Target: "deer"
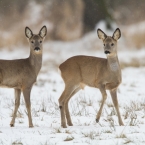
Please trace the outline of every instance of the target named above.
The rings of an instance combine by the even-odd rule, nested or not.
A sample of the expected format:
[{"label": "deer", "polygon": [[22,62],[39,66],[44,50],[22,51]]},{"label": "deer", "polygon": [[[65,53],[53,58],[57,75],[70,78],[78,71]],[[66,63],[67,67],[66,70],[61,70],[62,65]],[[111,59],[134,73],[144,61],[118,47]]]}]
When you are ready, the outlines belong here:
[{"label": "deer", "polygon": [[12,88],[14,89],[15,99],[15,103],[12,120],[11,119],[10,126],[13,127],[14,127],[16,115],[19,107],[20,105],[20,97],[22,92],[23,94],[27,111],[29,126],[30,128],[33,127],[32,119],[31,114],[31,103],[30,98],[31,92],[33,85],[36,81],[37,77],[42,65],[42,59],[43,45],[42,47],[43,41],[47,33],[47,29],[46,26],[43,26],[40,30],[38,34],[33,34],[33,33],[29,27],[26,27],[25,30],[25,34],[28,40],[30,47],[30,53],[29,57],[24,59],[4,60],[0,60],[0,87]]},{"label": "deer", "polygon": [[72,57],[63,62],[59,67],[60,73],[65,85],[64,91],[62,93],[59,99],[58,99],[60,111],[61,121],[61,125],[63,128],[67,128],[66,121],[67,120],[68,127],[69,126],[73,126],[73,124],[71,120],[70,114],[68,106],[69,101],[73,95],[74,96],[79,90],[86,88],[84,87],[87,86],[97,88],[100,90],[102,97],[101,105],[99,110],[96,116],[96,122],[98,123],[102,112],[105,101],[107,99],[107,95],[106,90],[110,90],[111,97],[117,113],[119,123],[120,127],[124,125],[121,117],[118,105],[117,93],[117,89],[121,82],[122,81],[121,70],[117,54],[117,41],[121,36],[121,32],[119,28],[117,28],[114,32],[112,36],[108,36],[100,29],[97,30],[97,32],[99,39],[102,39],[104,47],[104,53],[106,54],[107,58],[102,58],[98,57],[81,55],[75,56]]}]

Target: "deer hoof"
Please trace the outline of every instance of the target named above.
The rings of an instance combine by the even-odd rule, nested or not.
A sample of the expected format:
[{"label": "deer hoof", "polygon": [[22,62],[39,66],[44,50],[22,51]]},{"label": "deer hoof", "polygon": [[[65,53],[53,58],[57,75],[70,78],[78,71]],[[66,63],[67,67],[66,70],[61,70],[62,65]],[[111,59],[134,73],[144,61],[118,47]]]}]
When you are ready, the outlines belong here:
[{"label": "deer hoof", "polygon": [[96,120],[97,124],[99,121],[97,118]]},{"label": "deer hoof", "polygon": [[72,123],[68,123],[69,126],[73,126],[73,124]]},{"label": "deer hoof", "polygon": [[124,126],[123,122],[118,124],[121,126]]},{"label": "deer hoof", "polygon": [[33,128],[34,126],[33,125],[29,125],[29,128]]},{"label": "deer hoof", "polygon": [[67,128],[67,126],[66,125],[62,125],[63,128]]},{"label": "deer hoof", "polygon": [[10,127],[14,127],[14,124],[10,124]]}]

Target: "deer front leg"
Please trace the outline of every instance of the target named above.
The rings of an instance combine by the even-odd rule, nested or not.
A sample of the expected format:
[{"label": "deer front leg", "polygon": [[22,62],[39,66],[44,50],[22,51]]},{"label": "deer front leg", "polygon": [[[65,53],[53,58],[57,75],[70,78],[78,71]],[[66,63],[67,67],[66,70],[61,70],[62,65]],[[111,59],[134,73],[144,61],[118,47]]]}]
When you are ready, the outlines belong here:
[{"label": "deer front leg", "polygon": [[33,127],[32,119],[31,114],[31,106],[30,95],[32,87],[28,88],[23,89],[23,93],[24,97],[27,110],[28,115],[29,125],[30,128]]},{"label": "deer front leg", "polygon": [[121,126],[122,125],[123,126],[124,125],[121,117],[118,105],[117,93],[117,89],[113,89],[115,90],[110,90],[110,92],[112,99],[114,105],[118,116],[119,125]]},{"label": "deer front leg", "polygon": [[10,125],[12,127],[14,127],[15,120],[18,109],[20,104],[20,100],[21,90],[19,89],[15,89],[15,106],[12,119]]},{"label": "deer front leg", "polygon": [[101,105],[96,117],[96,121],[98,124],[101,114],[102,114],[102,110],[106,99],[107,98],[107,94],[105,89],[105,85],[101,85],[99,88],[102,95],[102,100]]}]

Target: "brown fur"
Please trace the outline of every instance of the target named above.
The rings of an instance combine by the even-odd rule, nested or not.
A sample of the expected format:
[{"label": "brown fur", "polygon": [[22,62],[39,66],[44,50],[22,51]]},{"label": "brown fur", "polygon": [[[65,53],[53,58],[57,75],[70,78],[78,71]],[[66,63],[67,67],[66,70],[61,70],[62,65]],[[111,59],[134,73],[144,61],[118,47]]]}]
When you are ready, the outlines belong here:
[{"label": "brown fur", "polygon": [[[20,104],[20,97],[22,91],[23,93],[28,113],[29,124],[29,127],[33,127],[33,125],[31,115],[31,108],[30,95],[33,84],[36,82],[37,76],[41,68],[42,62],[42,50],[43,52],[42,43],[39,42],[43,40],[46,34],[42,37],[40,37],[40,34],[44,32],[41,31],[45,31],[45,34],[47,31],[46,26],[43,26],[38,35],[34,35],[31,30],[27,27],[26,26],[25,32],[30,32],[32,32],[28,34],[26,33],[26,38],[27,36],[30,46],[30,55],[29,57],[25,59],[7,60],[0,60],[0,87],[14,88],[15,92],[15,105],[13,117],[10,124],[11,127],[14,126],[16,115],[18,109]],[[34,49],[37,47],[41,48],[39,52],[36,52]],[[33,40],[33,44],[32,42]]]},{"label": "brown fur", "polygon": [[119,29],[118,30],[117,28],[112,37],[106,35],[102,30],[98,29],[98,34],[99,38],[103,40],[104,46],[104,51],[105,53],[110,52],[110,54],[107,54],[107,59],[90,56],[75,56],[70,58],[64,62],[59,66],[60,71],[65,84],[65,88],[62,94],[59,99],[59,103],[61,107],[60,109],[61,115],[61,123],[62,127],[66,128],[66,122],[65,117],[66,117],[68,125],[72,126],[73,125],[71,119],[68,107],[68,103],[71,97],[81,89],[83,89],[85,85],[87,85],[91,87],[94,87],[99,89],[102,95],[102,103],[96,118],[97,123],[98,122],[100,118],[102,112],[103,106],[107,97],[107,95],[106,90],[110,90],[110,92],[115,107],[118,115],[119,125],[123,125],[118,106],[117,95],[117,89],[119,85],[121,82],[121,71],[117,55],[117,40],[121,37],[121,33]]}]

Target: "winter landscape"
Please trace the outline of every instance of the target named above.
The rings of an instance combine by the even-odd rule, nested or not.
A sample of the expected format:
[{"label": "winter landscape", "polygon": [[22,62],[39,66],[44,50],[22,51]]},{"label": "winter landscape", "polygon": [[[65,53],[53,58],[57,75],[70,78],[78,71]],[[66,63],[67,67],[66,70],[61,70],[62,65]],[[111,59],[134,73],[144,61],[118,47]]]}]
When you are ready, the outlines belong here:
[{"label": "winter landscape", "polygon": [[[14,127],[10,127],[10,122],[13,115],[14,105],[15,101],[14,96],[14,89],[0,88],[0,145],[106,145],[145,145],[145,89],[144,85],[145,81],[145,23],[144,19],[137,23],[131,21],[132,17],[128,18],[130,22],[130,25],[122,25],[123,21],[120,15],[130,11],[125,11],[124,9],[119,13],[113,9],[117,13],[114,13],[113,17],[122,23],[111,22],[112,30],[106,28],[106,23],[103,17],[99,19],[92,30],[82,34],[80,27],[83,24],[69,19],[69,23],[71,22],[77,27],[74,32],[74,27],[69,25],[68,30],[65,29],[66,25],[59,27],[54,25],[63,20],[62,16],[67,19],[77,15],[79,20],[82,20],[81,16],[83,13],[83,6],[81,5],[81,1],[74,0],[73,5],[71,0],[65,5],[63,0],[60,0],[59,4],[54,7],[50,4],[54,2],[50,0],[44,3],[31,1],[32,2],[25,1],[29,4],[21,16],[21,20],[15,11],[11,21],[12,22],[17,20],[13,25],[16,27],[7,28],[10,23],[8,15],[6,20],[5,18],[6,14],[0,16],[0,21],[5,24],[0,24],[1,39],[0,44],[0,59],[17,59],[29,57],[29,45],[24,34],[25,26],[33,26],[35,35],[43,25],[47,25],[48,32],[46,39],[43,45],[43,63],[42,68],[38,76],[37,81],[34,85],[31,94],[31,106],[32,118],[34,126],[33,128],[28,128],[28,121],[27,112],[23,95],[21,95],[21,101]],[[98,38],[97,33],[98,28],[102,29],[106,34],[111,35],[118,26],[121,30],[122,36],[118,43],[118,56],[122,71],[122,82],[118,89],[118,99],[120,112],[125,126],[119,126],[117,116],[109,91],[107,91],[107,97],[99,123],[96,123],[95,119],[100,106],[102,97],[100,91],[95,88],[85,87],[85,89],[80,91],[70,100],[69,105],[73,126],[69,126],[66,128],[61,128],[60,117],[60,113],[58,100],[64,89],[64,83],[58,71],[58,66],[67,59],[72,56],[79,55],[86,55],[107,58],[104,53],[102,41]],[[65,14],[59,15],[62,18],[58,21],[51,19],[54,17],[63,10],[65,10]],[[54,15],[43,13],[43,9],[47,10],[47,5],[50,13],[50,9]],[[72,4],[74,9],[70,12],[67,8],[71,9]],[[55,33],[56,27],[58,31],[55,35],[51,33]],[[21,2],[22,8],[26,4]],[[57,4],[58,0],[54,0]],[[58,13],[54,11],[58,9]],[[141,9],[139,6],[137,10]],[[34,9],[30,9],[34,6]],[[42,19],[42,14],[44,14]],[[64,29],[60,31],[63,27]],[[18,16],[19,22],[17,19]]]},{"label": "winter landscape", "polygon": [[[144,48],[140,50],[132,50],[131,52],[125,48],[122,50],[118,49],[118,54],[121,64],[134,64],[133,60],[139,62],[140,66],[136,67],[131,66],[122,68],[122,82],[118,90],[118,94],[119,106],[125,126],[119,126],[116,113],[109,93],[108,91],[108,97],[104,106],[103,112],[99,123],[95,123],[95,118],[100,105],[101,97],[100,91],[97,89],[87,87],[76,94],[70,101],[69,105],[74,126],[63,129],[60,124],[60,115],[58,103],[58,100],[64,88],[64,83],[57,70],[57,65],[65,60],[65,59],[78,54],[91,55],[99,57],[106,57],[103,51],[103,46],[99,46],[101,50],[95,50],[95,49],[88,51],[89,48],[84,48],[85,45],[89,44],[93,36],[98,42],[98,37],[95,31],[90,34],[77,41],[65,43],[49,41],[44,43],[43,66],[40,72],[36,83],[33,88],[31,96],[32,110],[32,115],[34,126],[34,128],[28,128],[28,124],[27,113],[23,96],[21,96],[21,104],[17,116],[15,127],[11,127],[9,126],[14,106],[14,93],[13,89],[0,88],[0,144],[3,145],[9,144],[16,145],[20,144],[29,145],[63,145],[67,144],[71,145],[76,144],[83,145],[88,144],[93,145],[97,145],[105,144],[110,145],[135,144],[140,145],[145,143],[145,96],[144,84],[145,80],[144,76],[145,72],[145,68],[142,64],[145,57],[145,52]],[[15,59],[28,57],[29,53],[29,46],[25,47],[12,49],[13,51],[2,49],[0,55],[0,59]],[[120,39],[118,43],[123,43]],[[118,44],[118,48],[123,45]],[[99,27],[103,27],[103,23],[102,25]]]}]

